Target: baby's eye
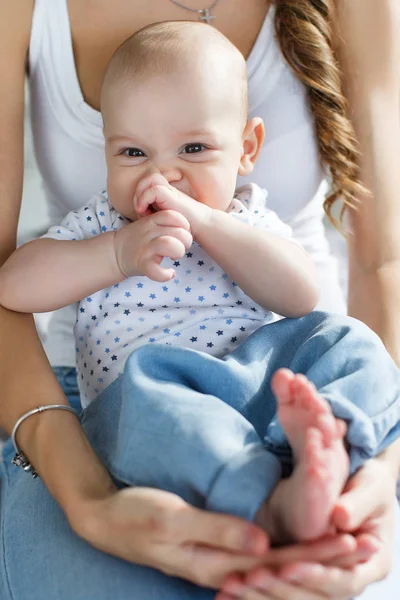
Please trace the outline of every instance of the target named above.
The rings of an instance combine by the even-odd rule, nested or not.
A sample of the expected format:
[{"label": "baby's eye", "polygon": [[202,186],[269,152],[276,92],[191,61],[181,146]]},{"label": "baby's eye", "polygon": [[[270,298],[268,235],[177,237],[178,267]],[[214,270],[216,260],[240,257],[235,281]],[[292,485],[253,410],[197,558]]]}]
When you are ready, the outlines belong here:
[{"label": "baby's eye", "polygon": [[198,153],[206,149],[204,145],[199,143],[193,143],[191,144],[187,144],[184,148],[182,152],[185,153],[189,154],[194,153]]},{"label": "baby's eye", "polygon": [[144,152],[141,150],[137,148],[126,148],[120,153],[124,155],[124,156],[131,157],[142,157],[146,156]]}]

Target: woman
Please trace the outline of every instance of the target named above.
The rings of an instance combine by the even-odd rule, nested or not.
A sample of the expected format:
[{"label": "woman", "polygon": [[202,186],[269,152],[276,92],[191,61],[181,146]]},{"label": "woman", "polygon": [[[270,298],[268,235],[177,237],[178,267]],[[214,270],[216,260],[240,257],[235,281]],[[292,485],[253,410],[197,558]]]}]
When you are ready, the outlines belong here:
[{"label": "woman", "polygon": [[[268,138],[253,179],[268,189],[270,206],[289,222],[319,266],[323,291],[320,307],[340,311],[343,307],[321,223],[324,172],[318,158],[318,147],[333,176],[334,190],[350,203],[360,199],[359,211],[349,211],[354,235],[350,239],[350,312],[375,328],[395,358],[399,360],[399,321],[394,298],[399,297],[398,255],[397,174],[390,162],[398,155],[398,80],[390,59],[397,58],[398,35],[395,0],[382,0],[377,9],[373,0],[338,0],[337,31],[332,39],[330,1],[279,0],[275,13],[266,0],[247,0],[245,15],[240,0],[221,0],[199,16],[215,17],[211,22],[230,38],[248,59],[250,83],[250,110],[264,118]],[[154,490],[124,488],[118,491],[92,450],[78,421],[69,412],[49,411],[26,421],[18,432],[18,442],[44,480],[32,482],[24,472],[10,466],[11,447],[5,449],[2,494],[2,561],[0,573],[1,598],[104,598],[115,597],[212,598],[212,593],[164,574],[219,589],[226,575],[255,567],[267,544],[265,536],[253,526],[230,517],[196,511],[174,496]],[[54,220],[84,203],[94,190],[104,188],[105,170],[98,95],[105,66],[116,47],[134,31],[156,20],[198,18],[196,1],[155,0],[151,2],[70,0],[0,0],[0,75],[5,93],[0,98],[0,192],[3,206],[0,233],[2,260],[13,250],[21,194],[24,76],[27,54],[36,152]],[[244,581],[229,577],[219,598],[236,597],[253,600],[315,600],[356,597],[368,584],[383,577],[388,570],[396,478],[400,462],[400,449],[394,446],[359,472],[342,498],[337,522],[344,531],[355,531],[355,538],[338,538],[306,547],[296,546],[282,554],[279,573],[255,568]],[[65,397],[48,365],[30,317],[1,311],[2,385],[0,423],[9,433],[20,416],[39,404],[66,404]],[[57,367],[74,367],[73,347],[69,345],[69,315],[53,318],[48,355]],[[346,90],[362,152],[360,180],[372,193],[367,195],[358,182],[355,148],[329,40],[346,40],[336,47],[347,75]],[[365,541],[375,540],[377,552],[352,572],[345,568],[352,562],[346,551],[356,546],[358,558],[366,557]],[[281,45],[297,76],[293,73],[274,40],[274,20],[277,25]],[[317,144],[304,83],[309,86],[318,137]],[[373,592],[391,598],[384,583]],[[321,567],[335,559],[336,566]],[[153,566],[152,572],[137,565]],[[45,485],[62,509],[52,500]],[[281,562],[291,560],[282,570]]]}]

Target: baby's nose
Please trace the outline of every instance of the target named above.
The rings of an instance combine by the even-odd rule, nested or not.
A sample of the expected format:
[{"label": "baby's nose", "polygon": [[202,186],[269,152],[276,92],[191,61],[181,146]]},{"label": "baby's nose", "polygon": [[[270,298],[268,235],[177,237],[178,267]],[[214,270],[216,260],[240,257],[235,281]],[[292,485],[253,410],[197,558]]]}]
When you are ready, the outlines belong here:
[{"label": "baby's nose", "polygon": [[180,170],[176,168],[166,168],[164,169],[160,169],[160,173],[164,176],[167,181],[171,184],[181,181],[182,177],[182,174]]}]

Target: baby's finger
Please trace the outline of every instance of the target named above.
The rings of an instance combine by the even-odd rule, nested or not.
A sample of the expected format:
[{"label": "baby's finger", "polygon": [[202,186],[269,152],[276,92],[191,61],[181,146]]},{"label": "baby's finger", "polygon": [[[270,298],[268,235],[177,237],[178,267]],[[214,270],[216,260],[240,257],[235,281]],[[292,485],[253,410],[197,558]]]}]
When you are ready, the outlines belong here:
[{"label": "baby's finger", "polygon": [[[143,270],[144,274],[152,280],[161,282],[170,281],[175,275],[175,270],[172,268],[166,268],[161,266],[162,260],[166,257],[176,260],[182,257],[185,253],[186,249],[184,244],[175,237],[169,236],[162,236],[164,237],[155,238],[150,245],[150,254],[144,261],[145,266]],[[183,232],[187,234],[189,232]]]},{"label": "baby's finger", "polygon": [[135,211],[140,218],[151,215],[154,211],[154,207],[152,207],[151,197],[147,198],[146,199],[143,194],[137,198],[136,194],[133,201]]},{"label": "baby's finger", "polygon": [[[134,207],[138,215],[142,216],[146,215],[150,213],[157,208],[155,205],[160,202],[162,202],[164,196],[163,192],[167,191],[171,195],[171,186],[161,185],[161,184],[152,182],[140,195],[135,194],[133,204],[134,202]],[[149,207],[153,208],[151,211]]]},{"label": "baby's finger", "polygon": [[170,235],[166,235],[154,239],[151,243],[151,252],[153,256],[158,257],[167,257],[174,261],[179,259],[183,257],[186,251],[185,244],[179,239],[175,236]]},{"label": "baby's finger", "polygon": [[182,213],[174,210],[164,210],[153,213],[150,217],[155,224],[160,226],[179,227],[189,231],[190,227],[189,221],[184,217]]},{"label": "baby's finger", "polygon": [[140,180],[136,187],[135,194],[136,198],[139,199],[146,189],[150,188],[156,185],[160,185],[169,186],[169,184],[167,180],[164,176],[159,173],[154,173],[147,176]]},{"label": "baby's finger", "polygon": [[184,229],[176,227],[177,228],[169,227],[159,227],[151,233],[151,239],[150,237],[151,244],[157,240],[168,238],[175,239],[179,241],[183,246],[182,251],[178,256],[172,256],[169,254],[163,254],[163,256],[168,256],[175,259],[182,258],[184,254],[191,246],[193,242],[192,236],[190,232]]},{"label": "baby's finger", "polygon": [[179,209],[180,203],[178,190],[170,186],[166,187],[165,185],[153,185],[145,190],[140,197],[137,198],[137,208],[138,214],[145,210],[146,210],[149,205],[160,210],[171,209]]},{"label": "baby's finger", "polygon": [[150,279],[154,281],[161,282],[165,282],[169,281],[175,277],[175,273],[174,269],[170,268],[167,269],[160,266],[161,261],[164,257],[160,256],[156,261],[151,262],[148,264],[144,274]]}]

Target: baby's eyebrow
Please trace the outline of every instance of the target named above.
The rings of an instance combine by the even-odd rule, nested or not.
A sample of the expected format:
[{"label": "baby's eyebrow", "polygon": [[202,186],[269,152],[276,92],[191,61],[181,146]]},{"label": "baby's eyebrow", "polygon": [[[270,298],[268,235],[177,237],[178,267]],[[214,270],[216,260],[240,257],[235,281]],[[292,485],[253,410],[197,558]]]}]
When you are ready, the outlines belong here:
[{"label": "baby's eyebrow", "polygon": [[193,129],[195,130],[190,130],[186,132],[186,134],[191,135],[205,135],[203,136],[209,135],[211,134],[210,130],[202,129]]},{"label": "baby's eyebrow", "polygon": [[185,131],[180,137],[190,138],[194,139],[199,138],[203,138],[201,139],[207,138],[207,140],[211,141],[216,143],[218,139],[216,135],[216,134],[209,130],[200,129],[196,129],[196,130]]},{"label": "baby's eyebrow", "polygon": [[121,141],[131,142],[138,143],[138,142],[135,138],[125,134],[114,134],[106,137],[107,142],[112,143],[112,142]]}]

